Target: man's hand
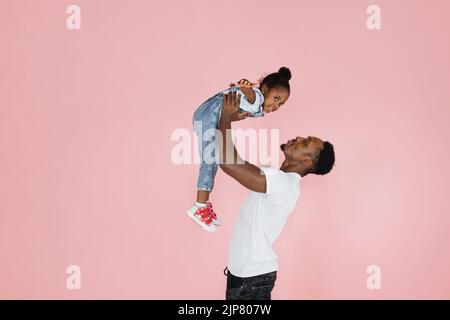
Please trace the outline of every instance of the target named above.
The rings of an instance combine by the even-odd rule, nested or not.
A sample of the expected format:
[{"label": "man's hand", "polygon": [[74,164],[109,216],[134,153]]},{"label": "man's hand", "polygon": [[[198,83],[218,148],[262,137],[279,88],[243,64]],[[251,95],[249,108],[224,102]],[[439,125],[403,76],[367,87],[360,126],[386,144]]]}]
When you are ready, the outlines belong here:
[{"label": "man's hand", "polygon": [[[258,192],[266,192],[266,179],[264,175],[261,175],[261,172],[259,168],[243,160],[239,155],[233,143],[231,132],[231,122],[245,118],[247,113],[239,114],[240,97],[235,91],[224,95],[221,118],[219,125],[219,129],[221,133],[220,154],[220,168],[227,174],[244,186],[250,190]],[[228,144],[232,147],[231,152],[228,152]]]},{"label": "man's hand", "polygon": [[240,95],[235,92],[231,92],[226,94],[225,94],[223,98],[222,111],[221,117],[222,117],[224,121],[230,121],[230,122],[242,120],[252,115],[248,112],[239,112],[240,99],[241,99]]}]

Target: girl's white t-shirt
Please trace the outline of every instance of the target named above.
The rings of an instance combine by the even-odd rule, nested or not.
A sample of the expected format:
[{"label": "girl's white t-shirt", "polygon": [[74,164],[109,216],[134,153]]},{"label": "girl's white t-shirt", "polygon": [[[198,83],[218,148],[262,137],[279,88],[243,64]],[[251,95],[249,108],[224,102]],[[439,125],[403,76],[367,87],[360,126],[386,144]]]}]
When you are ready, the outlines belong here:
[{"label": "girl's white t-shirt", "polygon": [[239,108],[244,111],[250,112],[252,114],[257,116],[261,116],[263,115],[262,106],[264,102],[264,97],[261,91],[257,88],[252,88],[255,93],[255,101],[251,104],[245,95],[240,89],[240,87],[234,87],[223,91],[223,95],[231,91],[235,91],[239,93],[241,97],[240,102],[240,104]]}]

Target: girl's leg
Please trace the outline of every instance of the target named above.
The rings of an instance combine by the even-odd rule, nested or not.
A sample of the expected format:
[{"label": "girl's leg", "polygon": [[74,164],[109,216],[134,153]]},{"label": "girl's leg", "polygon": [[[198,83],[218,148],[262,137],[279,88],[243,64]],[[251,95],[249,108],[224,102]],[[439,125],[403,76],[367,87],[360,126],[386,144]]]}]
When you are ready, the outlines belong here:
[{"label": "girl's leg", "polygon": [[216,153],[217,146],[215,137],[216,133],[215,122],[211,121],[203,123],[203,129],[207,128],[202,135],[196,134],[202,138],[199,143],[201,162],[197,184],[197,198],[195,202],[205,204],[209,200],[209,196],[213,188],[218,166],[218,157]]},{"label": "girl's leg", "polygon": [[197,193],[197,198],[196,202],[204,204],[209,200],[209,196],[210,192],[205,190],[198,190]]},{"label": "girl's leg", "polygon": [[199,173],[197,184],[197,194],[196,203],[206,204],[209,199],[210,194],[214,186],[214,180],[217,172],[218,164],[214,163],[213,164],[201,163]]}]

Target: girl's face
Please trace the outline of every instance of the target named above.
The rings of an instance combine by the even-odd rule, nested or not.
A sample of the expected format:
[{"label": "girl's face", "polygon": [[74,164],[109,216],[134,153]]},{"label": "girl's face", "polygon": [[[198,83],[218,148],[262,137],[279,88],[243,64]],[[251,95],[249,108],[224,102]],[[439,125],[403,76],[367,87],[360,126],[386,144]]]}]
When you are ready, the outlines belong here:
[{"label": "girl's face", "polygon": [[264,113],[268,113],[276,111],[286,102],[289,97],[289,92],[286,88],[282,87],[275,87],[269,90],[268,90],[266,86],[265,89],[263,85],[262,91],[263,91],[264,98],[263,109]]}]

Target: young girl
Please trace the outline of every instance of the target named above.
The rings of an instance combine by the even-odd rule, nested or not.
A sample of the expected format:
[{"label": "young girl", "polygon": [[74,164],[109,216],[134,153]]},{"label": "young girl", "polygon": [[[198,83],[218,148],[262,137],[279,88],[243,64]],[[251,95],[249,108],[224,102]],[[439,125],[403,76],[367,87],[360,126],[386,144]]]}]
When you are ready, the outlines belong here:
[{"label": "young girl", "polygon": [[291,77],[291,72],[287,67],[281,67],[279,71],[268,75],[261,80],[259,87],[251,83],[244,79],[235,84],[230,84],[231,88],[218,93],[204,102],[194,113],[193,118],[194,130],[198,136],[201,164],[197,184],[197,198],[195,204],[187,211],[187,215],[207,231],[214,232],[221,223],[208,200],[214,185],[214,178],[216,174],[218,166],[217,155],[215,155],[215,136],[220,120],[223,98],[224,94],[234,91],[241,95],[240,106],[240,120],[244,119],[249,116],[254,117],[262,117],[266,113],[277,111],[286,101],[289,97],[290,93],[289,81]]}]

